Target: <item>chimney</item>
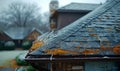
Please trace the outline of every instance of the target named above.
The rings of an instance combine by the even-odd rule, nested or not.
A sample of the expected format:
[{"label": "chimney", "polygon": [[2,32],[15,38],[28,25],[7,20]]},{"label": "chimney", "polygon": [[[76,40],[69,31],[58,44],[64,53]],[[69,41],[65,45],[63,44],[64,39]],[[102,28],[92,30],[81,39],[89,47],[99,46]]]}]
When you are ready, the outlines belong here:
[{"label": "chimney", "polygon": [[57,26],[57,19],[55,13],[56,15],[56,13],[57,8],[58,10],[59,4],[58,0],[51,0],[50,5],[49,3],[50,16],[50,29],[53,30],[51,31],[56,30]]},{"label": "chimney", "polygon": [[50,4],[49,5],[50,13],[53,14],[54,14],[54,12],[58,9],[59,5],[59,4],[58,0],[51,0]]}]

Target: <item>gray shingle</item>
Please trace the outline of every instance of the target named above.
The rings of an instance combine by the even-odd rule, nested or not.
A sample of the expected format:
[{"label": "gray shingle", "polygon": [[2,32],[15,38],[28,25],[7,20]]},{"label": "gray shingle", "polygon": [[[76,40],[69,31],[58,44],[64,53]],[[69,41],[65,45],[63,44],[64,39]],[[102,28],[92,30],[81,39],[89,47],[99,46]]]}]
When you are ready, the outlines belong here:
[{"label": "gray shingle", "polygon": [[[54,50],[54,47],[58,48],[58,45],[62,47],[59,48],[70,50],[72,49],[74,51],[80,51],[83,49],[76,50],[75,46],[79,46],[84,49],[87,48],[92,48],[90,49],[96,48],[100,48],[103,44],[106,47],[112,47],[116,45],[119,45],[120,43],[120,37],[118,32],[114,29],[114,25],[117,23],[118,24],[120,24],[120,23],[116,22],[115,23],[115,18],[116,19],[120,18],[120,16],[116,16],[119,14],[120,14],[120,10],[119,12],[120,6],[120,0],[115,0],[113,1],[114,0],[107,2],[90,13],[83,17],[77,20],[71,24],[60,30],[58,32],[56,35],[57,36],[50,37],[52,38],[47,39],[47,44],[46,44],[35,51],[29,54],[37,54],[35,53],[39,54],[39,51],[44,51],[44,50],[53,48]],[[113,54],[113,52],[109,51],[106,52],[102,51],[101,50],[100,54],[104,54],[108,55],[109,54]],[[110,17],[111,18],[106,18],[106,14],[107,16],[109,13]],[[101,21],[100,18],[102,19],[106,19],[104,20],[106,21]],[[51,36],[54,34],[49,35]],[[63,42],[62,43],[62,44],[59,43]],[[100,23],[102,22],[102,24]]]},{"label": "gray shingle", "polygon": [[99,6],[101,5],[99,4],[94,4],[82,3],[72,3],[70,4],[69,4],[65,6],[58,9],[58,11],[65,10],[78,10],[85,11],[89,11],[93,10]]}]

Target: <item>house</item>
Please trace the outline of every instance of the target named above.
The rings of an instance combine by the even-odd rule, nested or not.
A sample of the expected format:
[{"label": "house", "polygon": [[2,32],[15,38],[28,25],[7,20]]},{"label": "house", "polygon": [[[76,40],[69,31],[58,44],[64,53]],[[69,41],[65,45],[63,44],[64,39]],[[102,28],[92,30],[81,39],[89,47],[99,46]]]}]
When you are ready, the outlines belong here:
[{"label": "house", "polygon": [[21,47],[22,46],[22,42],[28,40],[28,41],[32,41],[36,39],[36,38],[42,34],[42,32],[37,29],[33,28],[32,29],[28,27],[24,28],[25,27],[20,27],[14,28],[16,27],[11,27],[11,28],[4,30],[4,33],[11,38],[12,41],[14,41],[17,47]]},{"label": "house", "polygon": [[54,29],[58,30],[68,25],[81,17],[82,17],[95,9],[101,5],[102,4],[97,4],[83,3],[71,3],[67,5],[60,8],[59,7],[59,2],[56,0],[51,0],[50,5],[50,15],[51,13],[50,18],[50,27]]},{"label": "house", "polygon": [[33,29],[30,33],[29,35],[28,33],[28,37],[27,35],[26,40],[32,40],[33,41],[37,39],[37,37],[43,34],[40,30],[33,28]]},{"label": "house", "polygon": [[[120,0],[107,0],[106,3],[105,3],[99,7],[81,18],[78,19],[67,26],[57,31],[53,31],[44,35],[42,40],[40,38],[37,40],[40,40],[43,42],[36,50],[32,51],[27,55],[25,60],[27,61],[34,67],[40,71],[120,71],[120,28]],[[53,33],[56,32],[58,33]]]},{"label": "house", "polygon": [[82,17],[95,9],[100,6],[100,4],[96,4],[82,3],[73,3],[69,4],[58,9],[57,12],[58,13],[57,16],[57,25],[58,23],[57,28],[58,30],[68,25],[81,17]]}]

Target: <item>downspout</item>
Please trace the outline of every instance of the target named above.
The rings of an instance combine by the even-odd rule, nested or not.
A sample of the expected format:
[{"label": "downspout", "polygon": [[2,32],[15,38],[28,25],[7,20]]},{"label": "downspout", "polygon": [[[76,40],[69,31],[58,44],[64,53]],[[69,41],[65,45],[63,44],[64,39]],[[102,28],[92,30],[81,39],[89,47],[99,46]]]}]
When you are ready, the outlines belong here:
[{"label": "downspout", "polygon": [[50,62],[51,66],[50,71],[53,71],[53,67],[52,64],[53,66],[52,62],[53,58],[53,53],[50,58],[51,64]]}]

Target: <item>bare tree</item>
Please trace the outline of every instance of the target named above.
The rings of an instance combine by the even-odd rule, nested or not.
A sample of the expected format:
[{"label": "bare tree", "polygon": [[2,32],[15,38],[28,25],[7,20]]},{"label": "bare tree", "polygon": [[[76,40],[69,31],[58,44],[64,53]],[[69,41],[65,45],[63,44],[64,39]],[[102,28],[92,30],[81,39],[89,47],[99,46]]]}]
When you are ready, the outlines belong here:
[{"label": "bare tree", "polygon": [[[20,27],[27,27],[27,26],[31,27],[36,26],[36,24],[42,23],[39,21],[38,23],[38,19],[40,20],[42,19],[39,19],[41,18],[40,16],[40,9],[37,5],[33,4],[29,4],[21,2],[14,2],[10,4],[7,10],[2,12],[2,20],[13,26]],[[40,18],[39,18],[38,18],[39,16]]]},{"label": "bare tree", "polygon": [[[50,30],[50,25],[49,27],[50,23],[49,25],[49,19],[50,13],[49,12],[45,12],[42,17],[42,26],[40,26],[40,29],[44,31],[45,31],[45,32]],[[46,28],[46,29],[45,30],[45,28]]]}]

